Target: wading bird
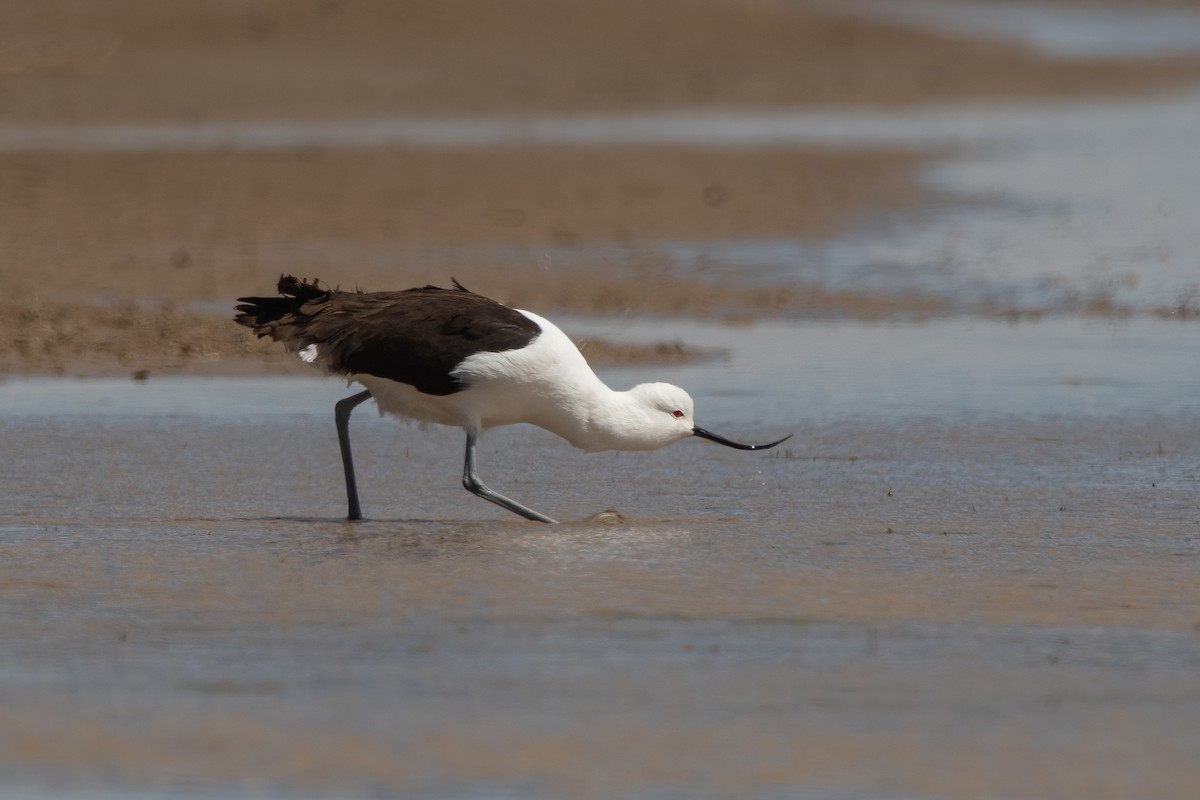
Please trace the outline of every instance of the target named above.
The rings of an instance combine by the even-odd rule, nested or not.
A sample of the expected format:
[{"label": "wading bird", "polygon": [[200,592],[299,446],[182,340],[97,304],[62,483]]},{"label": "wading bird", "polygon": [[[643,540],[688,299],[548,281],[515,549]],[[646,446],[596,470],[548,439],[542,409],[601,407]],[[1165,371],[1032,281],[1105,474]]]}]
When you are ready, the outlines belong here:
[{"label": "wading bird", "polygon": [[530,520],[552,523],[552,519],[485,486],[476,469],[476,441],[485,430],[502,425],[529,423],[551,431],[584,451],[653,450],[694,435],[741,450],[770,449],[790,437],[760,445],[738,443],[701,428],[693,422],[693,401],[686,391],[667,383],[645,383],[626,391],[613,391],[596,376],[579,350],[557,326],[532,312],[514,309],[470,291],[454,281],[453,290],[430,286],[390,292],[341,291],[286,275],[279,278],[277,297],[239,297],[235,322],[280,342],[303,361],[362,385],[366,389],[336,403],[335,420],[342,456],[350,520],[362,519],[347,427],[352,410],[372,397],[382,412],[421,422],[461,427],[467,435],[462,484],[472,493]]}]

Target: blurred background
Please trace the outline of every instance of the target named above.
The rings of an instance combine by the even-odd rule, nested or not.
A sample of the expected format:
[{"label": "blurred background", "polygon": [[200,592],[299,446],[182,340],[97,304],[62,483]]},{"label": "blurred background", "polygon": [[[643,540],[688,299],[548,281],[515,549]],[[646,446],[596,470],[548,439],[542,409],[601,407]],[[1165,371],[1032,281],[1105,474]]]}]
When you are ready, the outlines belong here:
[{"label": "blurred background", "polygon": [[52,0],[6,3],[0,11],[0,270],[4,283],[0,366],[15,372],[193,371],[233,357],[267,353],[224,323],[232,297],[269,292],[281,271],[374,291],[458,279],[477,291],[550,313],[916,320],[945,313],[1026,316],[1046,313],[1191,315],[1197,306],[1197,200],[1196,87],[1200,81],[1200,8],[1183,1],[1022,3],[943,0],[876,2],[638,0],[222,1],[210,3]]}]

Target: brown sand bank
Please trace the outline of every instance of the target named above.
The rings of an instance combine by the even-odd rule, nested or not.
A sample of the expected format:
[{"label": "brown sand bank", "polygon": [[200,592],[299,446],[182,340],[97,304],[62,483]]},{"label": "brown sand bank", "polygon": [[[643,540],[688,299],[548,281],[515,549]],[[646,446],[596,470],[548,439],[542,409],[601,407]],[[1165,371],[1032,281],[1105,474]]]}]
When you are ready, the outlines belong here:
[{"label": "brown sand bank", "polygon": [[[5,299],[0,305],[0,365],[13,372],[85,372],[147,369],[210,370],[220,358],[278,354],[228,322],[233,297],[274,292],[275,279],[286,270],[347,288],[394,289],[457,278],[473,289],[523,306],[587,313],[656,313],[737,316],[785,311],[876,318],[892,313],[936,311],[936,303],[916,298],[889,298],[804,287],[752,287],[728,281],[696,284],[688,276],[672,275],[640,241],[662,239],[706,241],[747,236],[814,237],[833,236],[859,217],[880,209],[908,207],[919,199],[908,178],[921,157],[915,154],[788,150],[714,152],[632,147],[607,149],[523,148],[460,152],[379,149],[261,153],[139,154],[35,153],[0,156],[8,180],[0,184],[0,237],[8,249]],[[618,242],[628,251],[622,263],[494,262],[489,248],[545,246],[567,251],[596,242]],[[670,352],[654,345],[642,353],[596,346],[592,356],[642,358]]]},{"label": "brown sand bank", "polygon": [[[484,245],[484,257],[456,265],[457,276],[494,291],[545,267],[524,263],[498,272],[486,246],[582,246],[596,242],[617,242],[636,250],[638,241],[664,239],[708,241],[744,237],[823,237],[839,233],[851,220],[872,210],[912,204],[917,198],[908,178],[919,157],[901,153],[852,153],[794,150],[700,151],[632,147],[607,149],[521,148],[478,151],[347,150],[270,153],[30,154],[0,156],[0,168],[8,178],[0,186],[0,237],[6,244],[9,262],[23,265],[7,279],[8,296],[101,301],[225,301],[241,293],[266,291],[281,270],[318,273],[327,283],[386,289],[448,279],[404,250]],[[548,288],[536,297],[563,307],[578,307],[568,294]]]},{"label": "brown sand bank", "polygon": [[[6,289],[0,308],[12,332],[0,339],[0,363],[19,372],[73,371],[66,353],[96,354],[86,367],[210,369],[215,360],[261,350],[224,332],[223,306],[240,294],[267,292],[281,271],[315,275],[334,285],[389,289],[458,277],[474,289],[533,308],[594,313],[638,312],[728,316],[780,313],[874,317],[936,313],[937,302],[799,287],[767,289],[729,280],[697,285],[655,256],[656,241],[834,237],[874,212],[911,207],[923,200],[910,177],[931,153],[791,149],[708,151],[647,147],[414,150],[399,148],[177,153],[10,153],[0,156],[0,277]],[[338,119],[696,108],[757,108],[877,106],[1129,93],[1200,79],[1200,57],[1115,62],[1049,59],[1020,47],[939,35],[793,3],[573,2],[290,3],[60,2],[6,5],[0,12],[0,120],[3,124]],[[489,249],[510,246],[584,251],[595,242],[626,248],[622,260],[498,261]],[[19,319],[59,320],[45,337],[20,330]],[[118,346],[130,329],[162,332],[152,343]],[[198,301],[211,320],[191,313]]]}]

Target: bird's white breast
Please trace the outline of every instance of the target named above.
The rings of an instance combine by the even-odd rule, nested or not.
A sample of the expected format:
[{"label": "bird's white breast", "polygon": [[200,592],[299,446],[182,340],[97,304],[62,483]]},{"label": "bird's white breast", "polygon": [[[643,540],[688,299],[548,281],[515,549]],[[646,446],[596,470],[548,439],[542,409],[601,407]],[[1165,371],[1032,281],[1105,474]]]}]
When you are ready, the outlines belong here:
[{"label": "bird's white breast", "polygon": [[484,428],[523,422],[538,425],[576,442],[575,429],[586,415],[586,406],[593,397],[609,390],[595,375],[573,342],[553,323],[531,312],[520,311],[541,327],[541,332],[527,347],[501,352],[480,352],[467,357],[452,373],[467,384],[463,399]]}]

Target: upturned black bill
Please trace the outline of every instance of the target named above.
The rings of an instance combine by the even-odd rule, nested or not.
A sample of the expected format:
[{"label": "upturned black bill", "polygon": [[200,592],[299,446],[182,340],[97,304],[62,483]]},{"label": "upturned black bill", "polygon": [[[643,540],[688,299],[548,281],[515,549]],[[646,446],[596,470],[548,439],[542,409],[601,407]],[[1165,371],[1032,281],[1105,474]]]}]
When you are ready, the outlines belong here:
[{"label": "upturned black bill", "polygon": [[791,438],[790,434],[776,441],[765,444],[746,444],[733,441],[697,426],[693,430],[694,435],[707,439],[732,448],[744,450],[759,450],[770,449]]}]

